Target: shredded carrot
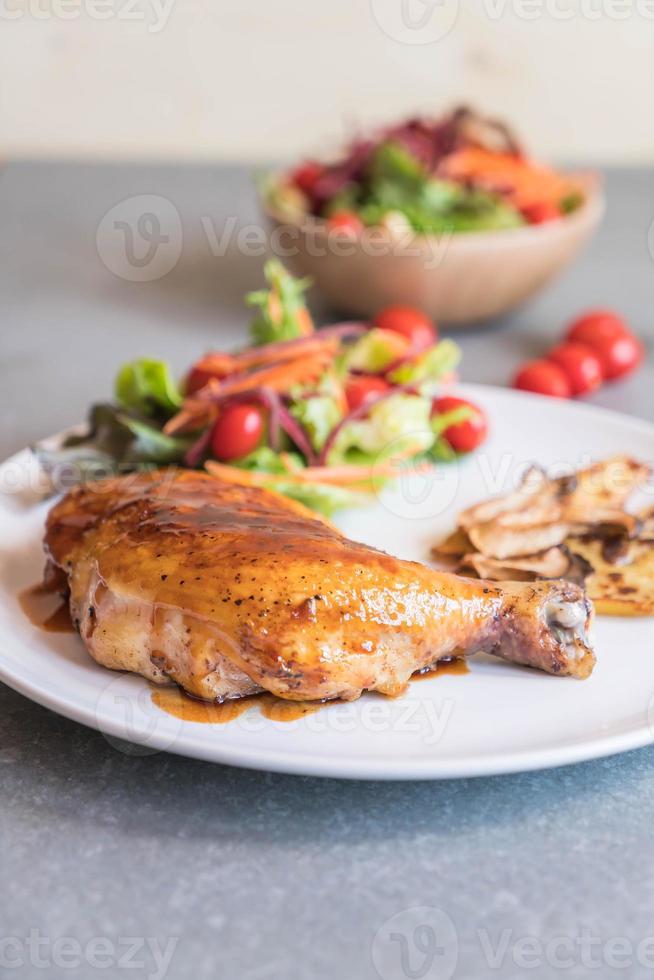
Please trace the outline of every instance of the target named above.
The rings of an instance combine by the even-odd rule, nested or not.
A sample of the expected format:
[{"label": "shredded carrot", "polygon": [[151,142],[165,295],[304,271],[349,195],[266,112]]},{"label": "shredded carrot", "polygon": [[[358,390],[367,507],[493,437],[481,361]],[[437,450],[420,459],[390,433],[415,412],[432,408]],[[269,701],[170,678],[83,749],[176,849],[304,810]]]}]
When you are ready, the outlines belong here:
[{"label": "shredded carrot", "polygon": [[297,313],[296,319],[301,332],[303,336],[310,336],[315,330],[312,318],[307,307],[302,307]]},{"label": "shredded carrot", "polygon": [[[209,472],[228,481],[250,486],[265,486],[275,481],[282,480],[288,483],[329,485],[362,490],[362,483],[370,490],[374,489],[376,479],[398,476],[397,462],[401,457],[374,465],[343,464],[339,466],[320,466],[301,468],[296,467],[286,454],[281,454],[284,462],[289,468],[285,474],[276,474],[260,471],[245,470],[210,460],[204,465]],[[424,464],[419,470],[428,469],[428,464]]]},{"label": "shredded carrot", "polygon": [[546,201],[556,204],[571,193],[580,190],[579,185],[569,177],[557,173],[549,168],[510,154],[503,154],[477,147],[468,147],[451,154],[443,164],[443,176],[460,181],[472,181],[488,190],[496,191],[506,197],[517,207],[523,208],[540,201]]},{"label": "shredded carrot", "polygon": [[218,378],[254,367],[296,359],[301,356],[309,356],[315,353],[328,352],[334,356],[340,344],[338,337],[321,337],[317,335],[314,337],[281,343],[275,343],[247,349],[237,354],[209,353],[199,360],[194,367],[208,374],[213,374]]},{"label": "shredded carrot", "polygon": [[173,435],[177,433],[187,432],[205,428],[213,422],[215,415],[215,408],[206,402],[200,403],[195,402],[193,407],[187,407],[185,402],[184,407],[164,425],[163,432],[167,435]]},{"label": "shredded carrot", "polygon": [[[322,349],[306,356],[298,357],[291,361],[274,364],[268,367],[257,369],[245,374],[240,374],[221,382],[212,379],[203,391],[219,393],[223,395],[240,393],[254,387],[265,386],[279,392],[286,392],[295,384],[315,380],[332,360],[331,350]],[[191,411],[197,405],[206,404],[206,400],[190,397],[183,405]]]}]

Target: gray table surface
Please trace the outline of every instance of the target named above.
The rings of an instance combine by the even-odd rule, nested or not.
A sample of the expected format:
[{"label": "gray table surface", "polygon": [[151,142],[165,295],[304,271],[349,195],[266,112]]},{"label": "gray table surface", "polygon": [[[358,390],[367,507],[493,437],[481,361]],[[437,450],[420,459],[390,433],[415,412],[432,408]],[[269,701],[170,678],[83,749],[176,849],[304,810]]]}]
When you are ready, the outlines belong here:
[{"label": "gray table surface", "polygon": [[[388,784],[287,777],[214,766],[165,754],[135,756],[116,750],[99,734],[59,717],[0,685],[0,834],[1,842],[0,975],[82,977],[124,975],[178,978],[394,978],[645,977],[654,973],[654,748],[549,772],[449,782]],[[233,240],[218,258],[209,244],[230,217],[240,228],[259,219],[245,168],[12,164],[0,176],[1,373],[0,456],[82,418],[90,401],[108,393],[115,366],[141,353],[168,357],[180,372],[202,350],[239,341],[248,319],[240,297],[259,282],[261,256],[242,254]],[[642,335],[654,338],[654,263],[648,244],[654,173],[636,169],[607,174],[609,208],[602,231],[579,262],[537,300],[490,331],[477,329],[462,336],[465,380],[503,384],[517,361],[540,352],[570,315],[589,305],[611,305],[623,311]],[[114,242],[95,235],[104,215],[118,204],[117,220],[143,211],[142,195],[161,195],[180,212],[183,231],[182,257],[171,272],[153,281],[129,282],[111,273]],[[635,379],[604,389],[593,401],[642,417],[654,419],[652,358]]]}]

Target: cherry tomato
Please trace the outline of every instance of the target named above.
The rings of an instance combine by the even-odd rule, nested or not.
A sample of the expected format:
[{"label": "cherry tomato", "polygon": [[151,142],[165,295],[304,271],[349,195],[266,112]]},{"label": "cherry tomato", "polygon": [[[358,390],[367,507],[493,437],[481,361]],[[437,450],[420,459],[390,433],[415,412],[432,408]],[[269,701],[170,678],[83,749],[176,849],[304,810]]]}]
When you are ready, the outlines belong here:
[{"label": "cherry tomato", "polygon": [[467,400],[451,396],[434,399],[432,414],[443,414],[462,407],[468,408],[471,413],[467,420],[450,426],[442,432],[442,436],[456,452],[469,452],[477,448],[486,439],[488,432],[488,424],[486,416],[481,408]]},{"label": "cherry tomato", "polygon": [[437,328],[430,318],[420,310],[407,306],[398,305],[388,307],[377,314],[373,321],[374,326],[392,331],[402,335],[410,341],[412,347],[417,350],[423,350],[435,344],[438,338]]},{"label": "cherry tomato", "polygon": [[566,333],[566,339],[575,342],[586,344],[593,348],[596,341],[604,340],[629,333],[629,330],[625,322],[621,317],[609,310],[598,309],[589,311],[577,318],[570,324]]},{"label": "cherry tomato", "polygon": [[588,345],[571,342],[566,342],[555,347],[548,355],[548,359],[559,366],[567,376],[573,396],[588,393],[598,388],[604,379],[602,365],[596,353]]},{"label": "cherry tomato", "polygon": [[361,233],[364,227],[363,223],[359,217],[353,212],[345,210],[341,210],[333,213],[327,220],[329,230],[333,231],[337,231],[342,234],[353,237]]},{"label": "cherry tomato", "polygon": [[522,390],[560,398],[568,398],[572,395],[570,383],[565,373],[558,365],[546,360],[534,360],[523,365],[514,376],[513,387]]},{"label": "cherry tomato", "polygon": [[390,386],[384,379],[374,376],[363,375],[351,377],[346,386],[345,392],[348,407],[350,411],[357,409],[374,398],[385,393],[389,390]]},{"label": "cherry tomato", "polygon": [[550,202],[544,201],[525,206],[522,210],[522,214],[530,224],[538,224],[557,219],[561,217],[561,211],[556,205]]},{"label": "cherry tomato", "polygon": [[227,462],[238,459],[247,455],[255,449],[259,443],[263,430],[263,417],[259,408],[249,404],[233,404],[226,407],[221,413],[215,423],[211,437],[211,447],[213,455],[220,461]]},{"label": "cherry tomato", "polygon": [[214,375],[198,367],[194,367],[189,373],[185,382],[185,393],[187,396],[193,394],[205,386]]},{"label": "cherry tomato", "polygon": [[324,172],[324,166],[314,161],[307,161],[291,172],[291,182],[306,194],[311,197],[316,183]]},{"label": "cherry tomato", "polygon": [[613,380],[624,376],[635,370],[643,360],[644,354],[644,348],[640,341],[630,333],[609,337],[598,338],[594,343],[594,350],[600,362],[604,376],[608,380]]}]

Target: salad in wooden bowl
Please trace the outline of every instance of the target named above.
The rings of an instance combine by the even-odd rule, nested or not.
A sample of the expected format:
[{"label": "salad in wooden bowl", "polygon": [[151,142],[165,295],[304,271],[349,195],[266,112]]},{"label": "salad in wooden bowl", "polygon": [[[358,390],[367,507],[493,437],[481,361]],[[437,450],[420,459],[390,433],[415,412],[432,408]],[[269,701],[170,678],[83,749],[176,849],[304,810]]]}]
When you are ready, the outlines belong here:
[{"label": "salad in wooden bowl", "polygon": [[452,322],[474,321],[497,315],[525,300],[571,260],[601,219],[603,204],[596,176],[562,173],[529,157],[506,125],[461,107],[442,119],[411,119],[357,140],[332,161],[308,160],[290,170],[267,179],[262,185],[262,202],[273,227],[273,249],[277,239],[292,267],[312,278],[335,307],[358,315],[371,316],[387,303],[415,303],[436,318]]}]

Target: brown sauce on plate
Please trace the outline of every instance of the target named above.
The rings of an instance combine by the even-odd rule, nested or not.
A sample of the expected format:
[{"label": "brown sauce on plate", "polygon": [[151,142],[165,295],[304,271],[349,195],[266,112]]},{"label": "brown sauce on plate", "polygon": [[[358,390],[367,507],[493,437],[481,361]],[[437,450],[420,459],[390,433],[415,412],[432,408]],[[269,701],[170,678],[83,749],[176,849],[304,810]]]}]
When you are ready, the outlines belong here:
[{"label": "brown sauce on plate", "polygon": [[257,694],[220,703],[205,701],[192,697],[178,687],[158,687],[152,689],[152,701],[160,709],[182,720],[203,723],[224,724],[237,718],[251,707],[258,707],[262,715],[271,720],[281,722],[292,722],[338,701],[322,702],[293,701],[282,699],[267,693]]},{"label": "brown sauce on plate", "polygon": [[427,668],[412,675],[411,682],[429,679],[446,674],[462,675],[470,673],[470,669],[465,659],[461,657],[456,657],[437,662],[433,667]]},{"label": "brown sauce on plate", "polygon": [[222,703],[206,701],[192,697],[177,687],[157,687],[152,689],[152,702],[163,711],[182,720],[202,723],[223,724],[234,720],[246,711],[256,701],[256,696],[247,697],[226,701]]},{"label": "brown sauce on plate", "polygon": [[76,632],[71,619],[68,600],[58,592],[54,592],[43,583],[39,583],[24,590],[19,594],[18,599],[22,610],[33,625],[50,632]]},{"label": "brown sauce on plate", "polygon": [[[344,702],[339,700],[321,701],[293,701],[280,698],[268,693],[256,694],[219,703],[206,701],[192,697],[178,687],[152,687],[152,702],[163,711],[181,720],[199,723],[224,724],[233,721],[251,707],[257,707],[264,717],[277,722],[290,722],[298,720],[323,708]],[[461,657],[441,661],[433,667],[412,675],[411,681],[422,680],[446,674],[464,675],[470,672],[467,662]]]}]

